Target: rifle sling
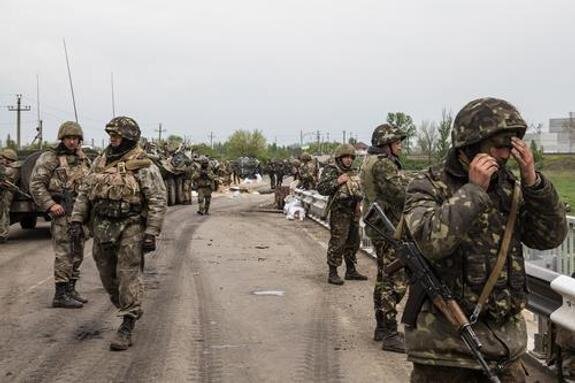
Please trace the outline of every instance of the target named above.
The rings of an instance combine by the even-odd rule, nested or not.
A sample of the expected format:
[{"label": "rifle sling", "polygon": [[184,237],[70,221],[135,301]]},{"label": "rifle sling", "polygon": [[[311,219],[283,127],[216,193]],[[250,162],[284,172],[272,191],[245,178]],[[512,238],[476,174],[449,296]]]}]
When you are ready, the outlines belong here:
[{"label": "rifle sling", "polygon": [[513,192],[511,209],[500,246],[497,260],[487,281],[481,293],[471,318],[472,323],[476,321],[489,297],[506,262],[508,255],[513,232],[517,216],[519,201],[521,193],[520,183],[516,181]]}]

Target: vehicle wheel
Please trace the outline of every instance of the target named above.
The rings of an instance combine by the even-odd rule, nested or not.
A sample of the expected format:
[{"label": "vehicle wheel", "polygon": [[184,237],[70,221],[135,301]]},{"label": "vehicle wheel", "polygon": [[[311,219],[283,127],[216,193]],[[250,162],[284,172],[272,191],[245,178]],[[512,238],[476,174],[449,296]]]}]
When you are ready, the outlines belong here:
[{"label": "vehicle wheel", "polygon": [[20,225],[22,229],[33,229],[36,227],[37,221],[37,216],[33,215],[28,215],[30,216],[26,216],[20,221]]},{"label": "vehicle wheel", "polygon": [[167,197],[168,201],[168,206],[173,206],[176,202],[176,189],[175,180],[172,178],[168,178],[166,181]]}]

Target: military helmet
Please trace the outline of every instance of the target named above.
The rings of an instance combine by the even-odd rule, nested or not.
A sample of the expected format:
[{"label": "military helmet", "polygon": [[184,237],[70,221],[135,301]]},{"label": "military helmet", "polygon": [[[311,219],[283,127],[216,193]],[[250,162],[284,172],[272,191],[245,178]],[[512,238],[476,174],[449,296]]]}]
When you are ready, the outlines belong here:
[{"label": "military helmet", "polygon": [[65,138],[63,137],[68,137],[75,136],[80,137],[81,140],[83,140],[83,132],[81,127],[77,122],[71,121],[66,121],[60,125],[58,132],[58,140],[61,140]]},{"label": "military helmet", "polygon": [[312,160],[312,156],[309,153],[305,152],[300,155],[300,160],[305,162],[310,161]]},{"label": "military helmet", "polygon": [[502,132],[515,132],[519,138],[523,137],[527,128],[527,124],[523,119],[516,108],[505,100],[490,97],[486,98],[481,98],[471,101],[461,109],[455,118],[452,133],[452,144],[454,148],[459,148],[478,143],[489,137]]},{"label": "military helmet", "polygon": [[0,152],[0,156],[12,161],[17,161],[18,157],[17,158],[17,154],[13,149],[7,148],[6,148],[1,151]]},{"label": "military helmet", "polygon": [[378,147],[389,144],[395,141],[399,141],[405,139],[407,136],[405,132],[398,127],[391,124],[386,123],[376,127],[372,134],[372,138],[371,142],[373,147]]},{"label": "military helmet", "polygon": [[123,116],[113,118],[106,126],[105,129],[107,133],[114,133],[121,136],[123,138],[133,141],[138,142],[141,135],[141,131],[138,125],[135,120],[129,117]]},{"label": "military helmet", "polygon": [[337,147],[334,153],[334,157],[337,159],[346,156],[350,156],[354,158],[356,157],[356,151],[354,146],[350,144],[342,144]]},{"label": "military helmet", "polygon": [[209,161],[208,157],[204,156],[202,156],[199,158],[199,162],[201,165],[205,165],[209,164]]}]

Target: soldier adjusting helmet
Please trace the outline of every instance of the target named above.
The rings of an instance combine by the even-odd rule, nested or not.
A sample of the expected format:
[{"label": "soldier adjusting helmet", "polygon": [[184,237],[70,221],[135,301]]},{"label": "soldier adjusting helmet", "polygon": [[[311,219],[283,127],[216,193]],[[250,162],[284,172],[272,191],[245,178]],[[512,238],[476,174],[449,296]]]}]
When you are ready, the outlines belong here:
[{"label": "soldier adjusting helmet", "polygon": [[389,144],[393,142],[402,140],[406,138],[407,136],[403,130],[396,126],[387,123],[377,126],[373,133],[371,142],[373,147],[380,147]]},{"label": "soldier adjusting helmet", "polygon": [[461,109],[455,118],[452,133],[452,144],[454,148],[461,148],[478,143],[496,134],[505,132],[514,133],[520,138],[524,137],[527,125],[516,108],[505,100],[489,97],[474,100],[470,102]]},{"label": "soldier adjusting helmet", "polygon": [[6,148],[1,151],[0,152],[0,156],[12,161],[17,161],[18,157],[17,158],[17,154],[13,149],[7,148]]},{"label": "soldier adjusting helmet", "polygon": [[354,146],[350,144],[342,144],[337,147],[334,153],[334,154],[335,159],[339,159],[339,158],[347,156],[351,156],[353,158],[357,157],[356,156],[356,151]]},{"label": "soldier adjusting helmet", "polygon": [[66,121],[60,125],[58,132],[58,140],[62,140],[66,137],[79,137],[83,141],[83,132],[81,127],[78,123],[71,121]]},{"label": "soldier adjusting helmet", "polygon": [[123,116],[113,118],[106,126],[105,129],[108,134],[112,133],[119,135],[123,138],[131,141],[138,142],[141,135],[141,131],[138,125],[135,120],[129,117]]}]

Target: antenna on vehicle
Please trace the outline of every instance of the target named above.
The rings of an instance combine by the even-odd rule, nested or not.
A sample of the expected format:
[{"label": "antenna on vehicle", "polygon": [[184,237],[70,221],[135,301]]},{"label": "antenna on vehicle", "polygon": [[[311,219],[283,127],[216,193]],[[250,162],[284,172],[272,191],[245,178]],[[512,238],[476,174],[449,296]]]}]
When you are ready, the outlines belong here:
[{"label": "antenna on vehicle", "polygon": [[66,44],[65,39],[63,39],[63,43],[66,61],[68,74],[69,81],[71,92],[73,104],[75,119],[75,120],[78,124],[78,117],[75,98],[71,72],[69,62]]}]

